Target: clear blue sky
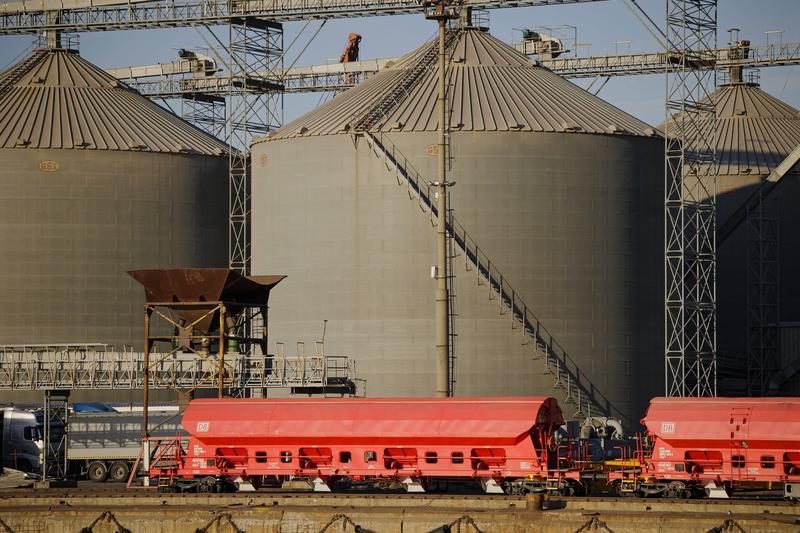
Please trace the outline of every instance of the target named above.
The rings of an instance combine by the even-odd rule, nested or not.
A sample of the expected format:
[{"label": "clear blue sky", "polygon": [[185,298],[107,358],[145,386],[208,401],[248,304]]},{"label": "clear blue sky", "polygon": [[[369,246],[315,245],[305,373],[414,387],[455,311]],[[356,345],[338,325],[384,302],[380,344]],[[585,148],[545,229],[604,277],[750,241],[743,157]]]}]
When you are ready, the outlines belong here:
[{"label": "clear blue sky", "polygon": [[[516,28],[544,26],[576,25],[580,56],[613,53],[616,47],[638,51],[658,50],[658,45],[621,0],[585,4],[492,10],[490,16],[492,34],[505,41],[511,41]],[[347,33],[362,33],[361,58],[375,58],[397,56],[412,50],[434,34],[435,25],[417,14],[403,16],[359,18],[328,21],[296,64],[303,65],[335,61],[345,46]],[[82,56],[102,67],[112,67],[166,62],[175,57],[177,48],[197,48],[207,46],[194,28],[84,33],[79,37]],[[728,40],[727,28],[741,28],[740,38],[750,39],[754,45],[763,44],[767,30],[784,30],[784,42],[800,42],[800,0],[719,0],[719,43],[722,47]],[[599,96],[651,124],[659,124],[664,118],[664,78],[660,75],[613,77],[603,89]],[[800,109],[800,67],[775,67],[761,70],[762,89]],[[4,68],[31,45],[31,37],[0,37],[0,68]],[[319,102],[320,94],[285,96],[285,117],[287,121],[313,108]],[[638,0],[656,22],[663,24],[666,0]],[[321,22],[313,20],[285,59],[287,66],[295,61],[296,55]],[[300,22],[284,24],[286,44],[290,43],[305,24]],[[631,41],[630,45],[613,45],[614,41]],[[226,29],[216,29],[226,41]],[[589,81],[577,81],[585,87]]]}]

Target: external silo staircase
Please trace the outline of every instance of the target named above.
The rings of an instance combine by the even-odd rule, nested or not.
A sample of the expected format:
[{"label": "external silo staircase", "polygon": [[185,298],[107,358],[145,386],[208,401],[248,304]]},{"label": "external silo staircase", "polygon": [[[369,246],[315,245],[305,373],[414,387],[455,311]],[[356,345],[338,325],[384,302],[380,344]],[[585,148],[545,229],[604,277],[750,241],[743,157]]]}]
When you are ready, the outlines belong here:
[{"label": "external silo staircase", "polygon": [[[511,329],[517,331],[523,345],[531,346],[534,358],[542,361],[542,373],[553,375],[554,387],[562,390],[564,401],[577,409],[571,417],[581,419],[591,416],[602,415],[625,418],[588,378],[566,351],[542,324],[492,260],[451,214],[447,226],[448,234],[455,246],[461,251],[466,271],[474,271],[478,285],[488,287],[489,300],[497,300],[499,314],[507,316],[511,323]],[[422,176],[392,142],[383,134],[365,131],[361,133],[376,156],[384,162],[388,170],[395,175],[399,186],[405,187],[411,200],[416,200],[423,212],[429,214],[432,224],[436,223],[437,213],[430,182]]]},{"label": "external silo staircase", "polygon": [[[581,370],[576,363],[542,324],[494,263],[450,212],[447,229],[451,244],[450,260],[458,249],[462,253],[466,271],[475,271],[477,284],[488,287],[489,300],[497,300],[498,313],[509,317],[512,330],[516,330],[523,345],[530,346],[534,357],[542,361],[542,372],[553,376],[554,388],[562,390],[562,400],[576,409],[571,418],[582,419],[589,416],[604,415],[622,418],[626,424],[625,415],[614,407]],[[436,224],[437,212],[430,184],[390,140],[384,134],[374,131],[376,124],[387,121],[392,111],[398,107],[423,77],[436,67],[438,45],[434,39],[411,67],[405,70],[390,92],[384,95],[352,123],[351,133],[355,136],[363,136],[373,152],[395,176],[399,185],[406,188],[409,198],[417,201],[422,211],[430,216],[432,224]],[[445,52],[448,57],[452,56],[463,30],[457,28],[448,30],[445,39]],[[454,340],[454,315],[451,313],[451,346]],[[453,370],[454,358],[451,352],[451,371]],[[451,312],[454,305],[451,299]]]},{"label": "external silo staircase", "polygon": [[3,72],[0,76],[0,95],[11,89],[23,76],[29,72],[30,67],[34,65],[41,60],[42,56],[46,55],[47,51],[46,49],[36,49],[30,56],[7,71]]},{"label": "external silo staircase", "polygon": [[[404,71],[401,79],[392,87],[391,91],[384,95],[365,113],[352,125],[352,131],[368,131],[382,119],[386,117],[390,111],[397,107],[401,101],[409,96],[410,92],[435,64],[438,58],[438,45],[436,41],[432,41],[415,63],[408,69]],[[445,40],[445,50],[449,57],[452,53],[454,46],[459,41],[460,30],[451,30],[446,33]]]}]

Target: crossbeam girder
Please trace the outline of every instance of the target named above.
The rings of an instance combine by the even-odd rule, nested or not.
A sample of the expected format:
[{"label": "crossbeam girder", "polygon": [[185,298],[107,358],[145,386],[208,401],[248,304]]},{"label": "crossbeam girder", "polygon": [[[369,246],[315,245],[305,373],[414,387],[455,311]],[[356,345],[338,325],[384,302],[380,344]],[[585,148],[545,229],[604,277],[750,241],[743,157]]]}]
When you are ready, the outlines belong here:
[{"label": "crossbeam girder", "polygon": [[[131,2],[118,5],[109,5],[101,0],[79,0],[68,4],[76,7],[64,8],[64,1],[48,0],[36,3],[21,0],[16,2],[8,2],[0,6],[0,34],[21,34],[52,30],[80,32],[229,24],[232,18],[257,17],[283,22],[289,21],[388,15],[424,12],[419,0],[190,0],[179,2]],[[487,9],[584,3],[606,0],[465,0],[464,6]]]}]

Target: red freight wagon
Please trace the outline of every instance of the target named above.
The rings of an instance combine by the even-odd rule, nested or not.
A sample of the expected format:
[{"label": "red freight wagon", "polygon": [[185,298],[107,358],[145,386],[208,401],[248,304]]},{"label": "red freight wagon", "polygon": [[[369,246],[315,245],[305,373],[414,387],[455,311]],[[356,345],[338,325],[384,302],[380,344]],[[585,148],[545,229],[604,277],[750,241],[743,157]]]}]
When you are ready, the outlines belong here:
[{"label": "red freight wagon", "polygon": [[646,494],[663,494],[673,496],[688,496],[702,488],[712,496],[725,496],[731,488],[762,483],[790,484],[800,482],[800,398],[653,398],[643,422],[653,445],[643,457],[637,491]]},{"label": "red freight wagon", "polygon": [[181,423],[191,437],[157,442],[149,475],[158,480],[160,486],[180,490],[214,491],[233,486],[251,489],[274,480],[307,479],[316,490],[330,490],[329,485],[343,480],[401,482],[409,491],[422,491],[431,480],[461,478],[475,479],[488,492],[501,492],[502,485],[546,476],[551,463],[556,460],[551,444],[555,430],[565,422],[556,400],[545,397],[511,397],[507,398],[411,398],[245,399],[199,399],[189,402]]}]

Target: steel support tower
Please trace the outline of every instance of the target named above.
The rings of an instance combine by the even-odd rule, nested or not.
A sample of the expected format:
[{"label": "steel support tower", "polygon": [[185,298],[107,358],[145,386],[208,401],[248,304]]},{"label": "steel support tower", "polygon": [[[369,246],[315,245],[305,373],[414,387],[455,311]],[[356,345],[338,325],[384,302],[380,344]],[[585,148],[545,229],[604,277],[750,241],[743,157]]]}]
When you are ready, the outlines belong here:
[{"label": "steel support tower", "polygon": [[70,390],[63,390],[45,389],[42,417],[43,441],[43,448],[41,456],[41,477],[43,481],[50,479],[65,479],[68,472],[67,454],[69,423],[69,402]]},{"label": "steel support tower", "polygon": [[671,129],[665,140],[665,369],[666,396],[716,396],[716,219],[715,108],[711,96],[716,86],[717,0],[666,0],[666,19],[669,62],[667,67],[666,110]]},{"label": "steel support tower", "polygon": [[232,79],[240,81],[228,85],[226,139],[229,146],[229,268],[246,275],[250,270],[250,164],[249,145],[254,136],[263,135],[281,125],[283,116],[283,96],[282,87],[274,82],[282,69],[283,45],[282,24],[252,16],[230,19],[228,49],[229,59],[228,70]]}]

